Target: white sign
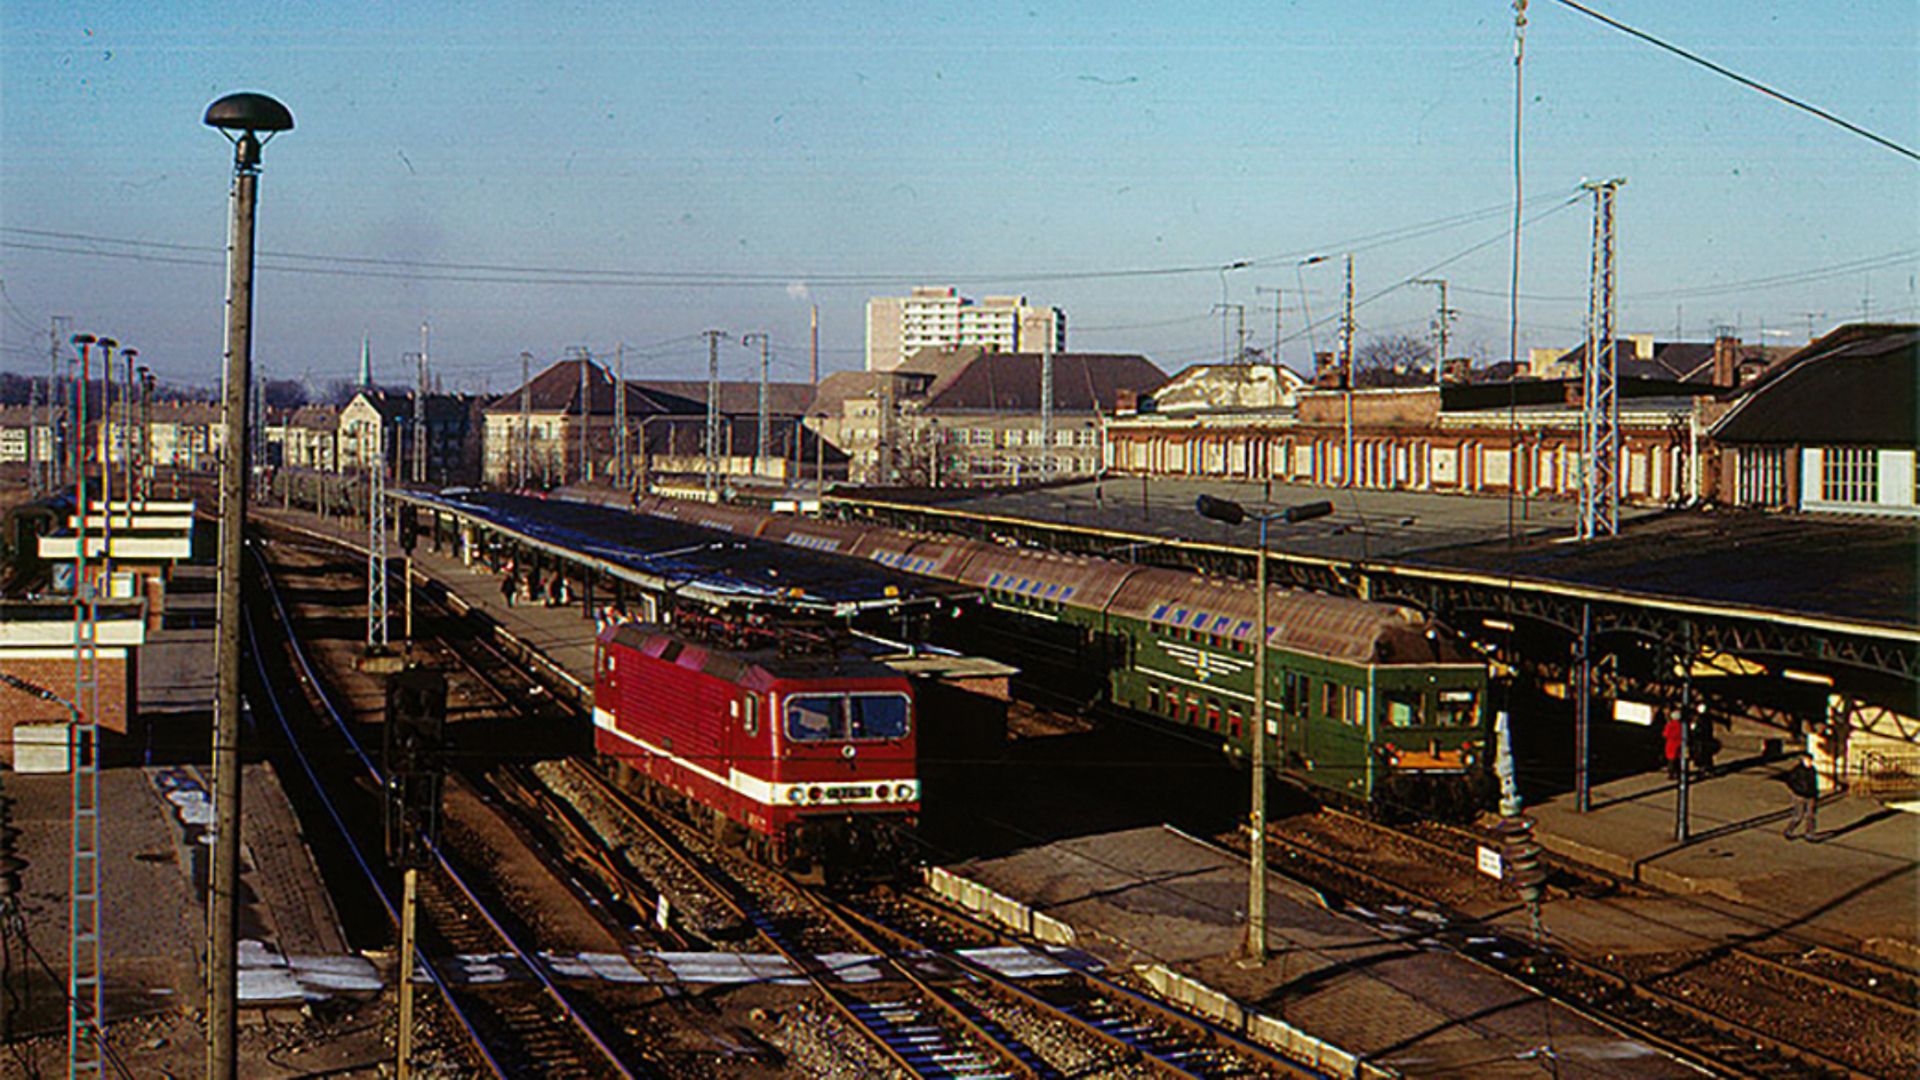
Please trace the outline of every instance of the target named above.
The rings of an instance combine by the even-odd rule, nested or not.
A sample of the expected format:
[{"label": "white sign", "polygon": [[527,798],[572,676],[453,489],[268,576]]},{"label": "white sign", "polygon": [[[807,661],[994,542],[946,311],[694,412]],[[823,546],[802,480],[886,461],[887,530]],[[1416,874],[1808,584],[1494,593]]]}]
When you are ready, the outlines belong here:
[{"label": "white sign", "polygon": [[1477,867],[1480,872],[1495,879],[1501,879],[1503,875],[1503,862],[1499,850],[1481,844],[1477,849]]},{"label": "white sign", "polygon": [[1652,726],[1654,719],[1654,710],[1652,704],[1622,700],[1616,700],[1614,710],[1614,718],[1619,721],[1645,726]]},{"label": "white sign", "polygon": [[669,915],[670,907],[668,897],[663,893],[658,896],[655,915],[655,922],[658,929],[664,931],[669,930]]}]

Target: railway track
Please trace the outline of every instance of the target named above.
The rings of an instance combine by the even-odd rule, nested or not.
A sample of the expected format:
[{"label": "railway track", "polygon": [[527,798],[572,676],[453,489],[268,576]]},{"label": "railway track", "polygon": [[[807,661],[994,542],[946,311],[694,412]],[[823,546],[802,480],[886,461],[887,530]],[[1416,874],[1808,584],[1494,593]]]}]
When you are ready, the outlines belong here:
[{"label": "railway track", "polygon": [[[421,875],[423,921],[420,968],[439,992],[483,1067],[495,1076],[628,1077],[648,1074],[635,1055],[615,1049],[617,1040],[601,1031],[592,1009],[551,979],[535,948],[520,940],[508,915],[491,904],[440,850],[433,865]],[[368,810],[342,807],[342,786],[357,778],[380,790],[381,774],[331,700],[292,628],[292,620],[264,558],[259,559],[261,574],[278,621],[287,631],[285,644],[315,708],[315,719],[343,744],[340,765],[331,776],[308,749],[328,735],[295,731],[294,717],[309,707],[307,699],[291,703],[268,669],[258,627],[249,611],[246,625],[265,703],[286,735],[286,742],[389,915],[397,922],[399,905],[392,882],[377,867],[376,842],[365,840],[349,820],[365,820]],[[466,964],[447,964],[451,957],[469,958]]]},{"label": "railway track", "polygon": [[1084,958],[1069,954],[1035,954],[1053,962],[1040,974],[1016,980],[967,957],[980,950],[1006,946],[1010,941],[1004,933],[918,894],[876,890],[839,905],[899,955],[951,955],[969,978],[952,992],[982,1011],[1027,1014],[1020,1022],[1063,1027],[1094,1049],[1068,1071],[1069,1076],[1121,1068],[1179,1077],[1261,1076],[1312,1077],[1321,1075],[1269,1050],[1123,986],[1099,973]]},{"label": "railway track", "polygon": [[1052,1076],[1040,1056],[990,1021],[952,1005],[914,964],[882,957],[883,979],[858,983],[849,978],[855,958],[882,954],[874,942],[785,876],[738,858],[720,866],[721,855],[693,841],[687,828],[669,823],[593,770],[576,764],[574,771],[611,804],[621,807],[657,850],[668,853],[707,894],[732,911],[738,921],[800,974],[843,1021],[866,1036],[887,1062],[907,1076]]},{"label": "railway track", "polygon": [[[1864,988],[1738,944],[1681,955],[1620,959],[1604,965],[1458,914],[1453,898],[1464,892],[1485,894],[1487,883],[1435,889],[1431,864],[1414,885],[1367,869],[1343,852],[1328,852],[1275,826],[1267,836],[1268,857],[1336,902],[1368,913],[1381,912],[1575,1010],[1716,1073],[1739,1077],[1869,1077],[1889,1074],[1881,1043],[1831,1034],[1837,1023],[1832,1011],[1806,1006],[1842,994],[1845,1008],[1876,1010],[1879,1035],[1905,1030],[1909,1045],[1916,1015],[1911,1001],[1898,1000],[1897,993]],[[1321,811],[1377,841],[1426,846],[1436,859],[1458,867],[1458,877],[1476,876],[1463,851],[1338,811]],[[1779,1019],[1781,1004],[1766,1005],[1765,998],[1797,1004],[1814,1022],[1788,1023]],[[1607,887],[1575,881],[1572,888]]]}]

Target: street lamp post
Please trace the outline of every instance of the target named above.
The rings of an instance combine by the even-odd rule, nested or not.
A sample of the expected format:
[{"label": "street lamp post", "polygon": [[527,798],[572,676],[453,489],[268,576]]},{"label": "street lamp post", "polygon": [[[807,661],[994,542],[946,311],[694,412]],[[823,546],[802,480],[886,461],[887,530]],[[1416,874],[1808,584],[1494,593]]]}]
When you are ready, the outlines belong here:
[{"label": "street lamp post", "polygon": [[131,533],[132,527],[134,484],[134,449],[133,430],[135,415],[136,360],[139,354],[137,348],[127,347],[121,351],[125,364],[125,381],[122,387],[118,445],[122,454],[123,478],[122,498],[126,503],[126,528]]},{"label": "street lamp post", "polygon": [[[1267,559],[1268,524],[1276,520],[1291,524],[1331,514],[1332,504],[1326,501],[1297,505],[1278,511],[1250,515],[1240,503],[1201,494],[1196,501],[1196,511],[1202,516],[1231,525],[1243,524],[1251,517],[1260,526],[1256,558],[1257,638],[1255,644],[1253,730],[1251,742],[1251,789],[1248,922],[1242,955],[1253,964],[1263,963],[1266,958],[1266,898],[1264,840],[1266,832],[1266,764],[1269,609]],[[1276,726],[1276,751],[1284,761],[1285,742]]]},{"label": "street lamp post", "polygon": [[207,1077],[211,1080],[233,1080],[237,1075],[237,903],[241,795],[238,745],[240,734],[240,649],[242,537],[247,499],[247,414],[249,397],[255,213],[261,148],[276,133],[293,128],[293,118],[284,104],[259,93],[235,93],[215,101],[206,110],[202,122],[223,132],[234,146],[227,253],[229,273],[225,308],[224,407],[226,445],[220,459],[221,522],[218,547],[215,716],[212,749],[216,821],[209,907]]}]

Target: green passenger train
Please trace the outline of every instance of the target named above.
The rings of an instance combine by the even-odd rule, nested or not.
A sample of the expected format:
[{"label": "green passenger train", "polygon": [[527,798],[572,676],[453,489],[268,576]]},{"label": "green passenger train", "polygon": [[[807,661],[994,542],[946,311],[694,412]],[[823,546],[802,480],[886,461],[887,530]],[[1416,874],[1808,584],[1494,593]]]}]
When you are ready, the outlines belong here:
[{"label": "green passenger train", "polygon": [[[1021,667],[1025,686],[1054,700],[1113,707],[1200,733],[1237,757],[1252,750],[1258,599],[1252,582],[889,528],[646,498],[640,510],[812,550],[871,560],[897,569],[972,586],[986,601],[980,617],[967,623],[967,648]],[[1392,815],[1451,815],[1482,805],[1492,792],[1488,665],[1453,634],[1413,607],[1272,587],[1268,603],[1267,758],[1273,773],[1331,798]]]}]

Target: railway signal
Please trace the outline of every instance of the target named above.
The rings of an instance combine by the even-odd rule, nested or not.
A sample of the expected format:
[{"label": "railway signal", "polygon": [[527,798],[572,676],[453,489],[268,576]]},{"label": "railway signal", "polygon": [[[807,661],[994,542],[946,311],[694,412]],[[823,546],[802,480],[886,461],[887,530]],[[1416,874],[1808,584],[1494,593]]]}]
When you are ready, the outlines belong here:
[{"label": "railway signal", "polygon": [[383,727],[383,768],[386,789],[385,816],[386,849],[389,860],[403,871],[401,934],[397,980],[399,999],[397,1077],[409,1078],[412,1043],[412,979],[418,871],[430,863],[438,840],[446,708],[446,680],[438,670],[409,668],[393,675],[386,682],[386,709]]}]

